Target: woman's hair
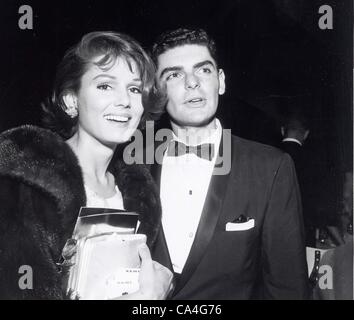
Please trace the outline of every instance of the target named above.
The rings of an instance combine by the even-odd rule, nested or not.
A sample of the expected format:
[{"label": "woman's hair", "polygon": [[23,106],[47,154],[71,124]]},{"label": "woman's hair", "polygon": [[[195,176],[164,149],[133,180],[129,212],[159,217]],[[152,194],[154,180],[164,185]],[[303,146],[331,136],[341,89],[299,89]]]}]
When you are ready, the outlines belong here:
[{"label": "woman's hair", "polygon": [[[164,104],[154,85],[155,67],[151,59],[137,42],[129,36],[121,33],[113,32],[92,32],[83,36],[79,43],[74,46],[67,51],[57,68],[53,89],[51,94],[42,105],[42,109],[44,113],[42,120],[44,125],[54,131],[60,134],[63,138],[67,139],[75,133],[78,117],[72,118],[65,113],[65,104],[63,98],[67,93],[72,92],[77,94],[80,88],[82,77],[93,63],[103,69],[109,69],[118,58],[125,58],[130,68],[133,61],[136,64],[142,80],[142,103],[144,107],[144,112],[140,124],[143,126],[146,120],[153,119],[157,119],[162,112]],[[93,60],[99,56],[103,56],[97,63]]]}]

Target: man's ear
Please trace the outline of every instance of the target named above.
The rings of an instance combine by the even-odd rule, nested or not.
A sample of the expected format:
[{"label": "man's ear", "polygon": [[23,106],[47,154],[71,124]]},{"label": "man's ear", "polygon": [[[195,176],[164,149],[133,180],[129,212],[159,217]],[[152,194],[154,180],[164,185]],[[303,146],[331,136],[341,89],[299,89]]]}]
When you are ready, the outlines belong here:
[{"label": "man's ear", "polygon": [[63,108],[66,113],[72,118],[75,118],[78,114],[78,108],[77,99],[76,95],[72,92],[67,92],[67,93],[63,95],[63,100],[64,104]]},{"label": "man's ear", "polygon": [[224,69],[219,69],[218,75],[219,81],[219,95],[223,95],[224,94],[226,89],[225,78],[225,74],[223,70]]},{"label": "man's ear", "polygon": [[304,140],[306,140],[310,132],[310,130],[306,130],[304,136]]}]

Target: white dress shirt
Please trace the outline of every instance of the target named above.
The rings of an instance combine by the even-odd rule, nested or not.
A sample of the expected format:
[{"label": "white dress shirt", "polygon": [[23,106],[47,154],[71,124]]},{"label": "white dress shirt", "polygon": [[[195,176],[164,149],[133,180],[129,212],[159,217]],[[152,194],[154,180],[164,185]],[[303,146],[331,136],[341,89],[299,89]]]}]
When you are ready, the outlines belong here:
[{"label": "white dress shirt", "polygon": [[294,138],[285,138],[281,141],[284,142],[294,142],[300,145],[301,147],[302,145],[302,143],[298,140]]},{"label": "white dress shirt", "polygon": [[[175,273],[181,273],[185,264],[195,237],[213,171],[215,162],[218,152],[222,134],[222,128],[218,119],[216,119],[216,129],[213,130],[208,138],[201,140],[200,144],[209,143],[214,144],[214,155],[211,161],[203,159],[192,153],[176,157],[167,156],[167,151],[164,155],[162,165],[160,192],[162,207],[162,223],[169,251]],[[177,138],[177,136],[173,134],[173,140],[184,142]]]}]

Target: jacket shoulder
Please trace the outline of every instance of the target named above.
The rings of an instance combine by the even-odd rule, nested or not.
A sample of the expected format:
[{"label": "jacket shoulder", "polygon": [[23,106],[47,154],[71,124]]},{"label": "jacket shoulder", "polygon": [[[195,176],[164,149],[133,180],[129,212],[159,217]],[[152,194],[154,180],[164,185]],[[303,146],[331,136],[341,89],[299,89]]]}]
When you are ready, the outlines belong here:
[{"label": "jacket shoulder", "polygon": [[275,162],[279,161],[284,158],[290,158],[285,152],[275,147],[254,141],[249,140],[233,135],[232,138],[233,145],[236,152],[249,158],[252,160],[258,160],[262,161],[271,162],[275,161]]},{"label": "jacket shoulder", "polygon": [[53,199],[59,208],[66,208],[76,200],[80,203],[85,203],[85,196],[81,169],[77,158],[72,150],[61,137],[49,130],[30,125],[26,125],[8,130],[0,134],[0,178],[4,177],[33,188],[39,190]]},{"label": "jacket shoulder", "polygon": [[[22,125],[22,126],[10,129],[5,131],[0,134],[0,146],[2,149],[2,151],[12,151],[12,148],[22,147],[27,149],[25,150],[31,150],[31,148],[35,148],[36,150],[41,151],[45,150],[50,151],[51,149],[47,149],[48,145],[51,146],[55,145],[58,146],[62,146],[66,143],[60,136],[49,130],[32,125]],[[39,150],[40,147],[44,150]]]}]

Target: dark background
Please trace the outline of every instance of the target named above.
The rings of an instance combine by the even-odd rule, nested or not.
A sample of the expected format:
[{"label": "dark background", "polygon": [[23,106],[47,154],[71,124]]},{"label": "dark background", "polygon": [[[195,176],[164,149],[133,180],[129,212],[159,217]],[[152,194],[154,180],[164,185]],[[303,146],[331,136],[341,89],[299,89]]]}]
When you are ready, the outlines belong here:
[{"label": "dark background", "polygon": [[[352,77],[353,73],[352,64],[352,19],[353,9],[351,0],[253,0],[222,0],[210,1],[194,0],[184,1],[132,0],[108,2],[103,0],[72,1],[14,1],[2,0],[0,6],[1,74],[0,85],[0,131],[25,123],[40,124],[40,104],[51,88],[56,66],[66,49],[78,41],[84,33],[99,30],[113,30],[128,33],[134,37],[148,49],[156,35],[168,29],[184,26],[205,28],[216,40],[221,56],[219,63],[226,73],[227,92],[221,99],[218,115],[226,128],[231,128],[234,134],[265,143],[276,145],[280,139],[280,123],[283,117],[294,111],[305,113],[310,119],[311,131],[307,144],[312,153],[309,157],[309,162],[315,163],[321,180],[321,205],[324,209],[323,221],[333,222],[341,205],[341,190],[344,171],[352,171]],[[31,5],[34,13],[34,30],[20,30],[18,26],[18,8],[24,4]],[[322,30],[318,27],[319,7],[324,4],[331,5],[334,15],[334,30]]]}]

